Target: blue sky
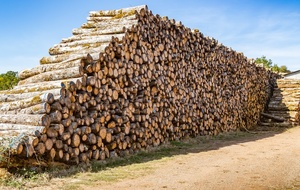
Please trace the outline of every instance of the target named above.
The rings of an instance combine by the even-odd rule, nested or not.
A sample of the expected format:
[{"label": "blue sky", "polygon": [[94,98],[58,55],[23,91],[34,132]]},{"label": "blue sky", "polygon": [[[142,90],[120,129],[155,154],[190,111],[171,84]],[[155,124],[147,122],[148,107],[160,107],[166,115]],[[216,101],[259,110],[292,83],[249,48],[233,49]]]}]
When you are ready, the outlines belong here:
[{"label": "blue sky", "polygon": [[181,22],[187,27],[198,29],[207,36],[213,37],[225,45],[239,52],[243,52],[248,58],[256,58],[264,55],[278,65],[286,65],[291,71],[300,69],[300,1],[296,0],[265,0],[167,0],[113,0],[107,1],[91,0],[0,0],[0,73],[4,73],[10,70],[17,71],[33,67],[38,65],[41,58],[48,55],[48,49],[62,40],[60,39],[72,36],[71,29],[80,27],[86,21],[89,11],[98,10],[116,9],[138,5],[147,4],[149,8],[153,13],[162,16],[167,16]]}]

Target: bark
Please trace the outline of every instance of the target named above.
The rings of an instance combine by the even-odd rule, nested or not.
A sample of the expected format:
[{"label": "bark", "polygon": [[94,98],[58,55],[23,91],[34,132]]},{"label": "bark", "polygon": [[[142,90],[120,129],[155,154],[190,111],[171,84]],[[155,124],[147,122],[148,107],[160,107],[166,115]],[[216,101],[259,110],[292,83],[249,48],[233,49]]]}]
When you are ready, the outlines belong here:
[{"label": "bark", "polygon": [[99,52],[94,52],[95,50],[91,51],[83,51],[75,53],[69,54],[64,54],[54,55],[52,56],[44,57],[40,60],[40,64],[48,64],[59,63],[65,61],[65,62],[77,59],[79,59],[83,58],[89,53],[95,58],[99,56]]},{"label": "bark", "polygon": [[78,36],[78,39],[70,39],[71,42],[60,44],[49,49],[49,54],[52,55],[69,54],[78,52],[82,53],[84,52],[89,53],[98,50],[103,51],[108,44],[109,40],[111,40],[111,36],[104,36],[107,38],[100,38],[100,37],[93,39],[88,39],[90,38],[85,39],[82,37],[80,37],[84,39],[80,39]]},{"label": "bark", "polygon": [[280,122],[284,122],[286,120],[284,118],[276,116],[274,116],[270,114],[265,113],[261,113],[262,116],[273,120],[276,121]]},{"label": "bark", "polygon": [[0,117],[0,123],[17,124],[29,125],[36,126],[46,126],[46,127],[50,125],[50,121],[49,116],[43,114],[39,115],[38,114],[34,115],[28,114],[20,114],[16,115],[10,114],[11,115],[5,114],[1,114]]},{"label": "bark", "polygon": [[142,5],[140,6],[133,7],[127,8],[125,8],[116,10],[112,10],[96,11],[90,11],[89,14],[91,16],[112,16],[112,17],[117,15],[117,14],[129,12],[133,12],[138,11],[138,13],[141,9],[145,9],[148,10],[148,9],[147,5]]},{"label": "bark", "polygon": [[44,103],[39,104],[23,109],[21,109],[21,110],[17,112],[19,113],[24,114],[49,114],[51,110],[51,107],[49,103],[44,102]]},{"label": "bark", "polygon": [[6,91],[5,90],[4,94],[16,94],[21,93],[19,94],[26,93],[36,92],[41,91],[39,92],[46,91],[53,89],[56,93],[56,90],[66,86],[72,82],[76,82],[77,80],[81,80],[81,76],[80,78],[70,78],[62,80],[50,81],[45,81],[34,83],[30,83],[28,84],[15,86],[12,90]]},{"label": "bark", "polygon": [[[52,86],[52,88],[55,87],[57,88],[55,89],[48,90],[42,91],[42,88],[40,92],[39,88],[37,88],[37,91],[29,92],[26,91],[36,90],[33,88],[22,88],[24,89],[19,88],[17,91],[17,89],[9,90],[11,91],[0,92],[0,102],[10,102],[15,101],[32,98],[32,97],[41,96],[44,94],[51,93],[55,96],[59,95],[61,90],[61,85],[59,84],[57,86]],[[39,86],[41,86],[40,84]]]},{"label": "bark", "polygon": [[112,37],[116,37],[120,39],[124,36],[124,33],[118,34],[110,34],[92,33],[88,33],[88,35],[76,35],[63,40],[63,43],[58,44],[52,47],[49,51],[53,53],[50,54],[56,54],[54,53],[58,50],[64,51],[63,47],[64,48],[70,48],[74,51],[82,51],[83,49],[90,48],[101,48],[100,50],[105,48],[109,43],[112,39]]},{"label": "bark", "polygon": [[[101,30],[97,30],[86,28],[77,28],[72,30],[73,35],[89,36],[90,35],[99,35],[114,34],[118,34],[125,33],[127,27],[128,28],[132,25],[115,25],[108,28],[104,28]],[[90,19],[95,19],[92,17],[90,17]],[[64,40],[67,41],[68,41],[68,39]]]},{"label": "bark", "polygon": [[35,83],[43,81],[52,81],[66,79],[79,77],[83,75],[83,68],[81,67],[76,66],[76,67],[52,71],[47,72],[36,75],[20,81],[19,84],[20,85]]},{"label": "bark", "polygon": [[51,71],[58,70],[80,66],[80,59],[75,59],[73,60],[67,60],[59,63],[53,64],[40,65],[35,67],[31,69],[27,69],[22,71],[18,73],[18,77],[22,80],[38,74]]},{"label": "bark", "polygon": [[10,133],[10,135],[14,134],[14,136],[16,136],[20,134],[32,136],[36,136],[36,135],[44,133],[46,130],[47,129],[43,126],[35,126],[19,124],[5,123],[0,123],[0,133],[3,134],[5,133],[3,132],[7,132],[8,136]]},{"label": "bark", "polygon": [[[46,94],[35,96],[34,97],[22,100],[4,103],[0,103],[0,111],[5,112],[3,111],[8,111],[12,110],[28,108],[29,109],[25,110],[24,111],[24,112],[28,111],[30,112],[30,108],[31,109],[31,111],[38,111],[36,112],[40,111],[36,109],[40,108],[43,109],[47,109],[47,105],[40,105],[43,103],[50,103],[50,104],[54,102],[54,97],[52,93],[46,93]],[[31,106],[36,106],[34,107]],[[31,108],[28,107],[33,107]]]}]

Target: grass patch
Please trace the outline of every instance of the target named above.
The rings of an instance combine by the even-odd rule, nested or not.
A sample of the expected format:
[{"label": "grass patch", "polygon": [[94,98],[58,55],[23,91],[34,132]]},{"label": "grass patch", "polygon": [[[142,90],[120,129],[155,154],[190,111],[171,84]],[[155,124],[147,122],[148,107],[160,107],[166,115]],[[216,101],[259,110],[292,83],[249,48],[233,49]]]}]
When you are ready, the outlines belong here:
[{"label": "grass patch", "polygon": [[1,184],[0,188],[1,186],[5,186],[17,189],[21,189],[24,185],[24,183],[22,179],[15,178],[5,179],[1,178],[0,181],[0,186]]},{"label": "grass patch", "polygon": [[166,161],[180,150],[185,150],[194,146],[189,142],[172,141],[173,142],[154,148],[150,148],[144,151],[140,151],[135,154],[124,157],[115,158],[102,161],[92,161],[89,165],[81,164],[78,166],[72,166],[68,168],[53,168],[47,169],[42,172],[37,172],[31,168],[15,169],[9,177],[0,180],[0,185],[16,188],[30,189],[31,187],[46,184],[53,178],[60,179],[71,178],[72,183],[64,184],[63,189],[67,190],[70,189],[82,189],[79,187],[97,183],[100,181],[110,183],[127,178],[131,178],[131,179],[151,173],[154,169],[150,164],[157,161],[162,162]]}]

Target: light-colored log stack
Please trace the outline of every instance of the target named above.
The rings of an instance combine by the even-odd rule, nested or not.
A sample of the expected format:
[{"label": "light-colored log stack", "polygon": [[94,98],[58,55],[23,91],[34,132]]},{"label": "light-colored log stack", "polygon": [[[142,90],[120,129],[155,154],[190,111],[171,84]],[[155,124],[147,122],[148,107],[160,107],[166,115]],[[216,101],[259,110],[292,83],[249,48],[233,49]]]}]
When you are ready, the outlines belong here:
[{"label": "light-colored log stack", "polygon": [[[50,56],[42,58],[40,66],[19,73],[22,80],[14,90],[3,92],[0,96],[5,102],[0,103],[0,135],[10,130],[17,131],[21,129],[29,138],[13,145],[14,154],[20,157],[29,157],[37,155],[47,160],[75,163],[121,156],[172,140],[179,140],[186,136],[207,135],[215,135],[220,132],[253,127],[257,123],[270,93],[269,86],[274,76],[271,72],[255,65],[242,54],[220,44],[214,39],[205,36],[197,30],[192,30],[173,20],[153,14],[144,6],[118,10],[90,12],[87,22],[78,29],[73,30],[73,36],[64,40],[49,50]],[[31,130],[38,125],[38,131]]]},{"label": "light-colored log stack", "polygon": [[283,79],[285,78],[277,80],[277,84],[274,89],[272,98],[270,100],[269,105],[268,103],[267,113],[272,115],[276,117],[282,117],[284,120],[284,122],[278,122],[271,119],[263,118],[262,121],[262,125],[273,126],[281,126],[288,127],[299,124],[299,116],[300,108],[299,110],[300,96],[300,80],[292,79]]}]

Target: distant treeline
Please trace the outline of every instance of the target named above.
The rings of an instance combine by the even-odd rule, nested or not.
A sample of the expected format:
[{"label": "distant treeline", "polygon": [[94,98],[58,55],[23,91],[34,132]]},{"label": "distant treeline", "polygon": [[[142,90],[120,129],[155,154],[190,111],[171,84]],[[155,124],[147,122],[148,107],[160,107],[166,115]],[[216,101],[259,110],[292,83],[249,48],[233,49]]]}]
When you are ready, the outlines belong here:
[{"label": "distant treeline", "polygon": [[276,65],[278,64],[273,64],[272,60],[271,59],[267,59],[266,56],[263,56],[259,58],[256,58],[255,63],[258,64],[263,65],[263,67],[270,69],[275,72],[282,73],[288,73],[291,71],[289,70],[288,70],[287,66],[284,65],[280,66]]}]

